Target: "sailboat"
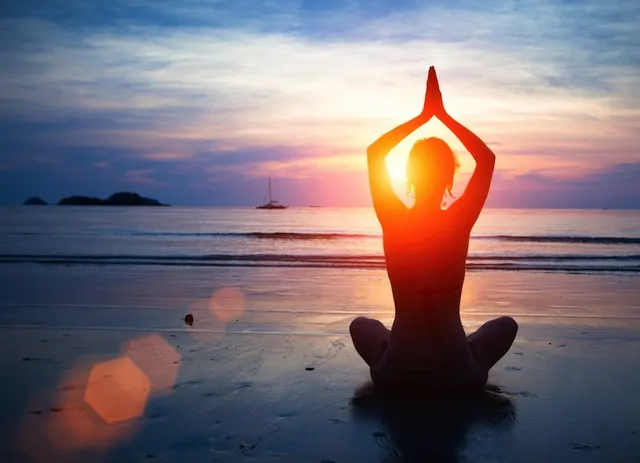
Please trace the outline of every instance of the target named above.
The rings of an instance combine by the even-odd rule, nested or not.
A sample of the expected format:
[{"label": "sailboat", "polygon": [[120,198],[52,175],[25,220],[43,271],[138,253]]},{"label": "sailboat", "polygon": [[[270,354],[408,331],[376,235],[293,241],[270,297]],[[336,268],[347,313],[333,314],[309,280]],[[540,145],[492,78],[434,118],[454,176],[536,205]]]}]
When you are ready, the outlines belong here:
[{"label": "sailboat", "polygon": [[267,201],[264,205],[256,206],[256,209],[266,209],[270,210],[277,209],[285,209],[289,206],[283,205],[278,203],[278,201],[272,200],[271,194],[272,190],[271,181],[271,177],[269,177],[269,180],[267,192]]}]

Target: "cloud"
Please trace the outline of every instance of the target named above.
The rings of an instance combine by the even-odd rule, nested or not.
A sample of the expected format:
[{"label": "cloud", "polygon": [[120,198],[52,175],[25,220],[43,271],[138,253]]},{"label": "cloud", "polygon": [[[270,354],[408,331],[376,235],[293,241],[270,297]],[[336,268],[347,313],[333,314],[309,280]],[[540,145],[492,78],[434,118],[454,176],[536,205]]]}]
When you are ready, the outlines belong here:
[{"label": "cloud", "polygon": [[640,208],[640,185],[637,180],[640,176],[640,162],[635,163],[623,163],[583,175],[579,178],[569,177],[562,178],[550,176],[543,173],[530,173],[511,176],[497,174],[494,179],[488,201],[488,206],[499,207],[534,207],[557,208],[582,208],[586,207],[603,208]]},{"label": "cloud", "polygon": [[[437,66],[448,110],[488,141],[498,156],[498,168],[508,175],[571,170],[576,176],[639,160],[637,134],[640,124],[640,93],[635,85],[640,59],[635,25],[640,17],[638,2],[558,2],[536,0],[525,5],[501,1],[479,8],[469,0],[440,6],[416,1],[389,2],[264,2],[156,1],[138,0],[131,2],[44,2],[12,4],[0,20],[0,133],[0,163],[30,170],[46,159],[64,164],[108,164],[116,172],[147,170],[164,173],[161,164],[173,164],[186,173],[183,182],[195,181],[198,168],[219,178],[231,173],[248,181],[278,170],[294,180],[332,173],[364,172],[362,151],[374,138],[420,111],[426,69],[431,63]],[[396,153],[406,153],[415,139],[428,131],[446,139],[461,154],[465,150],[439,123],[432,123],[399,146]],[[461,171],[470,173],[473,163],[466,154]],[[184,188],[177,178],[162,183]]]},{"label": "cloud", "polygon": [[153,170],[151,169],[142,169],[138,170],[131,170],[126,172],[124,176],[126,181],[130,183],[149,184],[157,184],[156,180],[151,177]]}]

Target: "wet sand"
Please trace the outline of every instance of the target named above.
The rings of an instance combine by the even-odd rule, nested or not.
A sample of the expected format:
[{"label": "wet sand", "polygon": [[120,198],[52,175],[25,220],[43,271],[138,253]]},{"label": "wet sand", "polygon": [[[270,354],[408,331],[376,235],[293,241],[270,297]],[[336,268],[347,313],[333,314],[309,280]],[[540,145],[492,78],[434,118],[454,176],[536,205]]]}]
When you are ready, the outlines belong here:
[{"label": "wet sand", "polygon": [[[139,266],[46,266],[25,264],[0,266],[0,359],[3,369],[0,421],[3,461],[275,461],[308,462],[474,461],[537,462],[541,461],[608,462],[640,461],[640,414],[638,357],[640,350],[640,295],[637,291],[637,277],[506,272],[469,272],[463,299],[463,322],[469,332],[490,318],[505,314],[515,317],[521,328],[512,350],[490,372],[492,391],[473,399],[391,400],[368,395],[367,368],[354,350],[347,333],[349,320],[359,315],[375,316],[389,324],[392,318],[391,297],[385,273],[379,270],[149,267]],[[184,323],[186,313],[194,314],[193,327]]]}]

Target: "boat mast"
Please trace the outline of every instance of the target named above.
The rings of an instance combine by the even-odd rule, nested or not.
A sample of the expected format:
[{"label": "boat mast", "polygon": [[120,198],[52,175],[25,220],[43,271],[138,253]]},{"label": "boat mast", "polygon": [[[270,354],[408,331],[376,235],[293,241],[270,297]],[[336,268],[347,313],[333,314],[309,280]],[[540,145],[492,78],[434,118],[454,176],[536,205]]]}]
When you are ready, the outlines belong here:
[{"label": "boat mast", "polygon": [[268,190],[268,203],[270,203],[272,202],[271,195],[271,177],[269,177]]}]

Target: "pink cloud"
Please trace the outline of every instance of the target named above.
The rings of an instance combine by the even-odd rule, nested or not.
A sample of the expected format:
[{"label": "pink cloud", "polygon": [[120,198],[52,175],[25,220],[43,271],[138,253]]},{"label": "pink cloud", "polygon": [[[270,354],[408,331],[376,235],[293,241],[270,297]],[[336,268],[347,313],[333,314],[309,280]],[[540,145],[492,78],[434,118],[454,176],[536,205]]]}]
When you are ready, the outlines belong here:
[{"label": "pink cloud", "polygon": [[151,177],[154,169],[142,169],[140,170],[130,170],[125,173],[125,181],[132,183],[138,184],[161,185],[167,185]]},{"label": "pink cloud", "polygon": [[158,161],[165,161],[180,160],[185,159],[191,156],[180,152],[155,152],[153,153],[147,153],[142,156],[144,159]]}]

